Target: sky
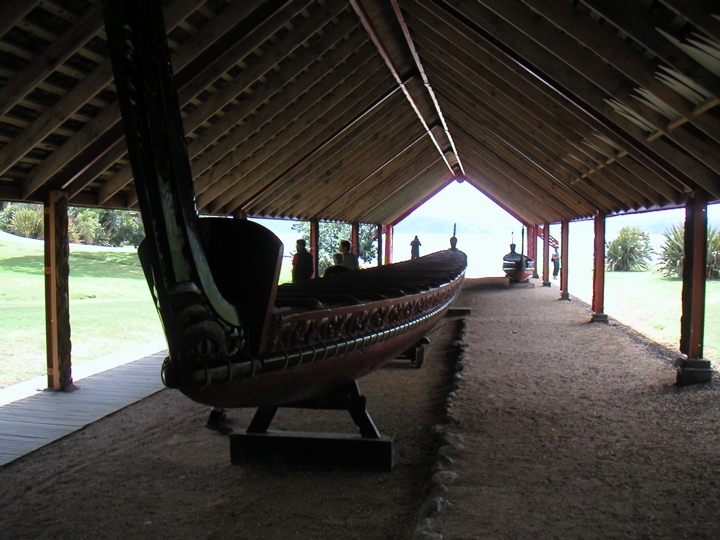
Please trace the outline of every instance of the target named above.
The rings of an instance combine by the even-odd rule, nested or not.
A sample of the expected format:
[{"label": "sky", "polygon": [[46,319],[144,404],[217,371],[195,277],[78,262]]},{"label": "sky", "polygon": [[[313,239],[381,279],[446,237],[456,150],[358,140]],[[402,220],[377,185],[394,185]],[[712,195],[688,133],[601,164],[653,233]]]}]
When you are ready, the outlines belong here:
[{"label": "sky", "polygon": [[[458,247],[467,253],[471,260],[470,277],[480,277],[484,275],[494,275],[501,271],[501,259],[509,250],[509,243],[515,242],[520,252],[521,224],[514,218],[468,182],[453,182],[395,226],[393,259],[397,262],[408,259],[410,255],[409,242],[418,234],[422,243],[421,254],[426,254],[447,248],[455,223],[457,227]],[[675,224],[682,225],[684,221],[684,208],[609,217],[606,221],[606,241],[616,238],[622,227],[631,226],[639,227],[650,234],[653,250],[661,249],[663,231]],[[578,256],[580,267],[592,265],[593,220],[571,222],[569,236],[570,254]],[[274,220],[258,220],[279,235],[285,244],[286,254],[292,252],[297,234],[290,229],[293,222]],[[720,203],[708,206],[708,217],[712,226],[720,228]],[[550,226],[551,235],[560,239],[560,224]]]}]

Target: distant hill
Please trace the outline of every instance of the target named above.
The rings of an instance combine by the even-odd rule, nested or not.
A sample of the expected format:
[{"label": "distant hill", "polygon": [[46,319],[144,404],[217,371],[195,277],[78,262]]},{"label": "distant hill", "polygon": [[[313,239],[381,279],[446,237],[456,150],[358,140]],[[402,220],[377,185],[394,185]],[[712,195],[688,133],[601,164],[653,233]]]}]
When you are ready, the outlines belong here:
[{"label": "distant hill", "polygon": [[411,215],[395,226],[395,232],[399,234],[445,234],[452,235],[453,228],[456,224],[458,235],[465,234],[495,234],[499,233],[503,234],[509,231],[520,233],[518,224],[516,232],[505,224],[494,226],[492,224],[471,222],[457,222],[451,219],[419,215]]}]

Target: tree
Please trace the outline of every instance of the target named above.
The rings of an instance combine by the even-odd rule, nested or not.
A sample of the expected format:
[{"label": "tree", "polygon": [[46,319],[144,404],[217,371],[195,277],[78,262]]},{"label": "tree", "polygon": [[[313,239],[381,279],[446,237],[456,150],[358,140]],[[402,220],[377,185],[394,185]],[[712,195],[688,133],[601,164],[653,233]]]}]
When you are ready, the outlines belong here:
[{"label": "tree", "polygon": [[618,237],[610,242],[607,247],[606,254],[606,269],[609,271],[641,271],[648,269],[648,263],[651,259],[652,253],[650,246],[649,235],[644,231],[636,227],[623,227],[620,231]]},{"label": "tree", "polygon": [[[661,249],[660,256],[660,260],[662,264],[659,269],[667,279],[682,278],[685,253],[684,252],[684,242],[685,230],[684,225],[673,225],[663,233],[664,237],[664,243]],[[708,227],[707,236],[706,279],[720,279],[720,229]]]},{"label": "tree", "polygon": [[[333,264],[332,256],[339,251],[340,240],[350,240],[352,228],[350,224],[338,222],[321,222],[319,234],[319,266],[317,275],[322,276],[327,268]],[[359,229],[360,245],[352,247],[362,262],[369,263],[377,257],[377,247],[375,243],[377,227],[372,225],[361,224]],[[310,246],[310,222],[301,222],[292,226],[293,230],[298,231]]]}]

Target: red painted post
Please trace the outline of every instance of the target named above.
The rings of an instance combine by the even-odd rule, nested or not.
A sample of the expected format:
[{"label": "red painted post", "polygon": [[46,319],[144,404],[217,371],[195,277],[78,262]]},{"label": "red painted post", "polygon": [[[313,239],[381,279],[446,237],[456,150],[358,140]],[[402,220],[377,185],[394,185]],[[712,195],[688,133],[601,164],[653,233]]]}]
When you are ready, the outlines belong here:
[{"label": "red painted post", "polygon": [[551,283],[549,279],[550,249],[550,224],[546,222],[543,226],[543,273],[542,277],[543,281],[543,286],[550,287]]},{"label": "red painted post", "polygon": [[569,220],[561,220],[561,265],[560,276],[561,300],[570,300],[570,297],[568,289],[568,279],[569,241]]},{"label": "red painted post", "polygon": [[310,221],[310,250],[312,255],[313,261],[313,265],[314,273],[313,277],[317,277],[319,265],[319,245],[320,233],[319,228],[320,226],[319,219],[315,218]]},{"label": "red painted post", "polygon": [[352,252],[356,254],[359,258],[360,254],[360,240],[359,242],[360,234],[360,224],[356,222],[351,224],[351,237],[350,239]]},{"label": "red painted post", "polygon": [[376,233],[377,235],[377,244],[378,242],[377,251],[377,265],[382,267],[383,263],[383,225],[377,225]]},{"label": "red painted post", "polygon": [[605,255],[605,225],[606,213],[598,211],[594,219],[594,255],[593,278],[593,287],[592,308],[593,314],[591,320],[593,322],[608,322],[608,318],[604,311]]},{"label": "red painted post", "polygon": [[385,228],[386,233],[385,250],[385,264],[392,264],[393,260],[392,254],[393,246],[393,241],[394,225],[386,225]]},{"label": "red painted post", "polygon": [[681,324],[680,351],[683,356],[677,361],[677,383],[682,385],[710,381],[712,377],[712,371],[709,360],[703,359],[704,321],[705,315],[705,288],[707,257],[707,194],[697,189],[686,204],[685,237],[685,257],[683,267],[682,311]]},{"label": "red painted post", "polygon": [[537,264],[538,260],[537,253],[537,247],[538,225],[528,225],[528,256],[533,259],[533,266],[534,270],[532,278],[539,278]]}]

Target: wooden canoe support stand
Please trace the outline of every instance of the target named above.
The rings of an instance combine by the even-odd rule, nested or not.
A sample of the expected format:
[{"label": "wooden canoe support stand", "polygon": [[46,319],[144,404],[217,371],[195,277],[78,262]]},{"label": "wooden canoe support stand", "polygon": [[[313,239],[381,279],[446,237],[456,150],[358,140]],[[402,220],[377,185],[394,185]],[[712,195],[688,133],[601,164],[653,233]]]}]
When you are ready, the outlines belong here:
[{"label": "wooden canoe support stand", "polygon": [[361,395],[356,381],[352,381],[345,386],[324,396],[282,405],[286,408],[298,408],[320,410],[346,410],[359,430],[359,434],[283,431],[269,430],[270,425],[279,408],[278,406],[265,406],[259,407],[246,432],[230,435],[231,464],[239,465],[248,462],[316,467],[391,471],[394,463],[394,444],[392,439],[380,435],[367,410],[365,396]]}]

